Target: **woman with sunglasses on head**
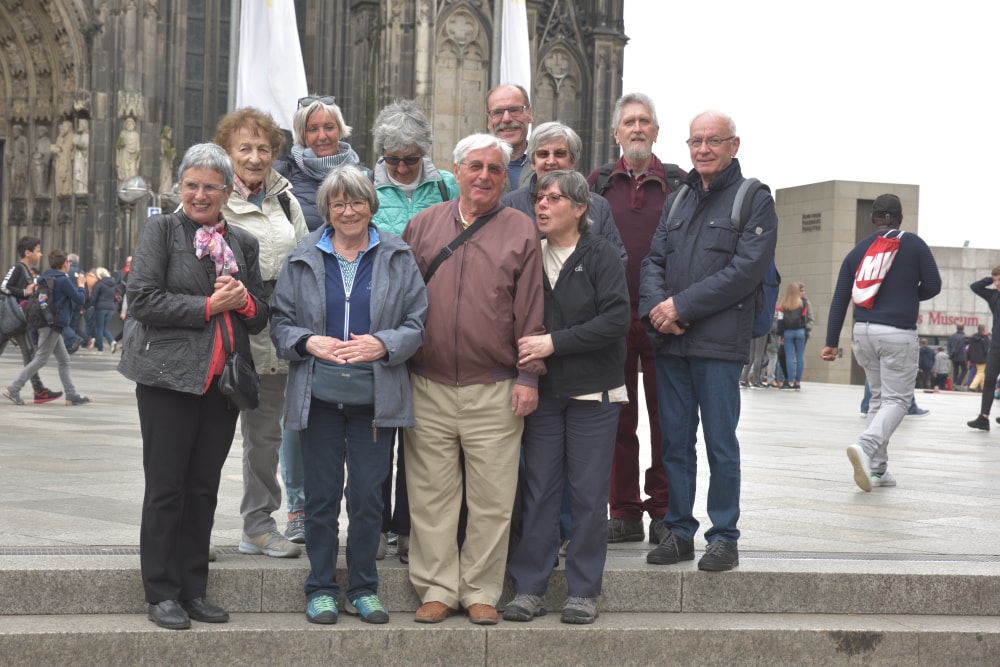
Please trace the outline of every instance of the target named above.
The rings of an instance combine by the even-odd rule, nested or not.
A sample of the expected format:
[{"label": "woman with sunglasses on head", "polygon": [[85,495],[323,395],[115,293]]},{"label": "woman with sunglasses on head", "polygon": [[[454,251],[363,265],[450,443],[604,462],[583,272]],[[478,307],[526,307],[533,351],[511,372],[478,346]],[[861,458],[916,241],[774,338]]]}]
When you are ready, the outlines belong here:
[{"label": "woman with sunglasses on head", "polygon": [[[351,135],[351,127],[346,125],[342,113],[333,96],[308,96],[300,98],[292,120],[294,143],[286,162],[275,162],[275,169],[291,182],[294,195],[301,208],[308,230],[313,232],[326,224],[322,212],[317,209],[317,193],[323,180],[336,168],[348,165],[358,167],[367,173],[367,169],[359,165],[359,156],[345,140]],[[283,428],[279,460],[286,494],[287,518],[285,537],[297,543],[303,543],[305,539],[304,489],[299,433]]]},{"label": "woman with sunglasses on head", "polygon": [[360,164],[360,158],[346,140],[350,137],[352,128],[346,125],[340,108],[336,105],[334,96],[309,96],[300,98],[292,120],[294,143],[286,162],[276,164],[275,168],[292,183],[295,196],[301,205],[309,231],[313,231],[323,226],[324,221],[316,206],[316,194],[324,178],[335,168],[347,165],[359,167],[367,174],[368,169]]},{"label": "woman with sunglasses on head", "polygon": [[[381,230],[400,234],[413,216],[429,206],[458,197],[458,187],[454,174],[436,168],[428,156],[432,142],[432,132],[430,124],[412,100],[400,100],[392,103],[380,111],[376,118],[372,129],[375,153],[380,156],[374,168],[374,185],[379,201],[379,209],[371,221]],[[397,536],[397,553],[401,562],[408,563],[410,522],[402,443],[398,439],[395,487],[396,506],[392,507],[393,478],[391,470],[383,485],[383,499],[382,540],[379,554],[384,554],[389,532]]]},{"label": "woman with sunglasses on head", "polygon": [[545,334],[522,337],[517,344],[520,364],[543,358],[548,372],[539,379],[538,408],[525,418],[523,445],[525,465],[522,537],[509,557],[508,569],[516,595],[504,608],[505,620],[529,621],[546,613],[541,603],[560,545],[557,530],[563,484],[570,486],[571,537],[566,554],[567,599],[562,609],[561,622],[576,624],[592,623],[596,618],[607,548],[606,507],[620,406],[627,398],[624,375],[625,335],[630,325],[629,299],[624,270],[616,248],[589,230],[591,197],[585,177],[575,171],[557,170],[538,178],[535,209],[538,228],[545,236],[542,242]]}]

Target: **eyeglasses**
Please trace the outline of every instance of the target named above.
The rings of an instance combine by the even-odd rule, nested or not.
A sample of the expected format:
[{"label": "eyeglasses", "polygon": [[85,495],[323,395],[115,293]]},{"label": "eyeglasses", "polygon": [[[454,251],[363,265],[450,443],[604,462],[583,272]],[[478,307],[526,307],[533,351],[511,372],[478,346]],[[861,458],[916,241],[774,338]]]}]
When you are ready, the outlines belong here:
[{"label": "eyeglasses", "polygon": [[318,97],[308,96],[297,99],[299,108],[311,106],[314,102],[319,102],[326,105],[331,105],[335,103],[335,97],[331,95],[332,96],[316,96]]},{"label": "eyeglasses", "polygon": [[548,193],[544,194],[536,194],[532,196],[535,204],[540,204],[543,200],[547,200],[550,206],[555,205],[562,199],[569,199],[572,203],[572,198],[567,195],[555,193]]},{"label": "eyeglasses", "polygon": [[724,143],[734,139],[735,135],[726,138],[712,137],[707,139],[697,138],[691,138],[686,141],[687,145],[693,149],[699,149],[703,144],[707,144],[710,148],[718,148]]},{"label": "eyeglasses", "polygon": [[529,106],[523,105],[505,107],[493,109],[488,111],[488,115],[495,120],[501,119],[505,114],[509,114],[512,116],[518,116],[524,114],[527,110]]},{"label": "eyeglasses", "polygon": [[555,151],[551,151],[544,149],[535,150],[534,157],[539,160],[547,160],[551,154],[555,159],[560,160],[568,158],[570,154],[567,149],[556,149]]},{"label": "eyeglasses", "polygon": [[402,157],[394,156],[384,156],[380,159],[391,166],[398,166],[401,162],[408,166],[413,166],[419,163],[422,159],[422,155],[414,155]]},{"label": "eyeglasses", "polygon": [[491,163],[487,164],[479,161],[475,161],[471,162],[460,162],[459,164],[474,172],[481,172],[485,167],[491,176],[499,176],[505,173],[506,167],[502,165]]},{"label": "eyeglasses", "polygon": [[329,212],[339,215],[345,213],[348,206],[355,212],[364,212],[368,205],[368,201],[363,199],[357,199],[346,202],[342,201],[330,203],[329,208]]},{"label": "eyeglasses", "polygon": [[184,192],[191,194],[196,194],[200,191],[204,192],[206,195],[211,196],[223,193],[229,186],[209,183],[202,184],[195,182],[187,181],[181,184]]}]

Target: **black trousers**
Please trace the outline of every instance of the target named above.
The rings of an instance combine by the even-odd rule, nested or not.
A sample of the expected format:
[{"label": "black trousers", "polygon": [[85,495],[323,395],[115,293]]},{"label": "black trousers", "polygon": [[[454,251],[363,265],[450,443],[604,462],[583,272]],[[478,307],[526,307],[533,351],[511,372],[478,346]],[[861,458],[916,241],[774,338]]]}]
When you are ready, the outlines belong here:
[{"label": "black trousers", "polygon": [[989,416],[994,400],[994,394],[996,387],[997,380],[1000,375],[1000,347],[990,345],[984,371],[984,382],[982,387],[981,414]]},{"label": "black trousers", "polygon": [[209,566],[208,553],[222,468],[232,443],[239,414],[219,392],[214,378],[204,396],[138,384],[136,392],[143,445],[143,462],[145,483],[140,540],[141,573],[147,602],[154,604],[167,600],[189,600],[205,596]]}]

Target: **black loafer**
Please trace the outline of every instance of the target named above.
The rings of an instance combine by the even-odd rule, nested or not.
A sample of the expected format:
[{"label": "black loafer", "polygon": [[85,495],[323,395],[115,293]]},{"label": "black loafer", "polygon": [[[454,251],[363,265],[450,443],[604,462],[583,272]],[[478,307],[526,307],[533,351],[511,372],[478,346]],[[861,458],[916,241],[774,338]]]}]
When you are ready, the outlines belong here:
[{"label": "black loafer", "polygon": [[177,630],[190,628],[191,625],[189,616],[178,602],[174,600],[169,600],[154,604],[148,604],[148,619],[153,622],[161,628]]},{"label": "black loafer", "polygon": [[181,602],[180,605],[187,614],[193,619],[200,622],[213,623],[224,623],[229,620],[229,616],[228,612],[217,606],[210,604],[203,598],[196,598],[196,599]]}]

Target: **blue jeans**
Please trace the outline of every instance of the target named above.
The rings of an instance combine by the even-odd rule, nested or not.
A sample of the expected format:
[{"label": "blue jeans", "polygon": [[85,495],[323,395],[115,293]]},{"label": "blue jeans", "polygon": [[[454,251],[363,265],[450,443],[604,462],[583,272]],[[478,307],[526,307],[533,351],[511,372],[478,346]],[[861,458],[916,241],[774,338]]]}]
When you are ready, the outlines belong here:
[{"label": "blue jeans", "polygon": [[63,328],[62,335],[65,347],[68,349],[74,346],[74,345],[78,340],[82,344],[86,343],[71,324]]},{"label": "blue jeans", "polygon": [[282,439],[279,451],[280,468],[285,489],[287,512],[292,513],[304,511],[305,501],[304,481],[300,437],[300,432],[285,429],[282,425]]},{"label": "blue jeans", "polygon": [[98,351],[103,351],[103,343],[105,340],[109,343],[113,343],[114,339],[108,331],[107,324],[112,314],[113,310],[99,309],[94,309],[93,320],[94,325],[93,332],[93,337],[95,340],[95,344]]},{"label": "blue jeans", "polygon": [[[869,409],[872,394],[867,378],[864,384],[864,391],[863,398],[860,405],[860,411],[867,416]],[[917,413],[920,407],[916,404],[915,395],[910,404],[907,414],[912,415]]]},{"label": "blue jeans", "polygon": [[322,593],[338,597],[340,590],[336,578],[340,504],[344,494],[344,468],[346,459],[348,476],[346,493],[349,517],[347,551],[348,583],[347,596],[350,601],[366,594],[377,594],[379,581],[375,558],[379,543],[382,506],[381,485],[389,469],[389,451],[393,428],[380,428],[373,431],[373,406],[349,406],[328,403],[312,399],[307,427],[300,434],[305,487],[305,532],[311,569],[304,586],[306,597],[310,599]]},{"label": "blue jeans", "polygon": [[700,410],[708,460],[711,472],[707,502],[707,510],[713,526],[704,534],[707,541],[722,540],[736,544],[740,535],[738,528],[741,474],[739,443],[735,435],[740,413],[740,392],[738,383],[742,362],[667,355],[657,355],[656,372],[660,418],[664,425],[662,450],[669,491],[668,507],[664,520],[665,525],[681,539],[692,541],[700,525],[693,515],[697,478],[697,461],[696,444]]},{"label": "blue jeans", "polygon": [[785,349],[786,365],[788,373],[788,382],[794,384],[800,384],[804,366],[805,328],[802,329],[790,329],[784,331],[783,336]]}]

